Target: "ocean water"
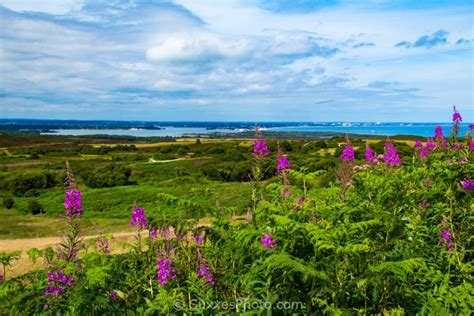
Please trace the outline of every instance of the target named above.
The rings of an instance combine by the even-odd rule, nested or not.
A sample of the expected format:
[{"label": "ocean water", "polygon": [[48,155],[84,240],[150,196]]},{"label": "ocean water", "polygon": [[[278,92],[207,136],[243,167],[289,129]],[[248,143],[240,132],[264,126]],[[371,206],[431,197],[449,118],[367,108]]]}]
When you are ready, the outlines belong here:
[{"label": "ocean water", "polygon": [[190,134],[204,134],[214,132],[235,132],[234,130],[220,129],[209,130],[205,128],[195,127],[167,127],[163,129],[116,129],[55,129],[53,133],[40,133],[46,135],[67,135],[74,136],[97,135],[133,136],[137,137],[141,137],[168,136],[177,137]]},{"label": "ocean water", "polygon": [[[373,123],[322,123],[321,125],[315,126],[285,127],[281,127],[268,129],[270,131],[279,131],[308,132],[312,131],[319,132],[332,132],[349,133],[371,135],[385,135],[389,136],[400,135],[413,135],[426,137],[430,137],[434,136],[435,125],[440,125],[442,128],[445,135],[449,135],[452,125],[451,123],[385,123],[381,124]],[[461,126],[460,135],[464,135],[467,131],[469,127],[469,124],[462,124]]]},{"label": "ocean water", "polygon": [[[329,122],[327,123],[287,123],[283,126],[275,127],[265,127],[265,123],[261,124],[261,129],[265,131],[284,132],[333,132],[372,135],[385,135],[389,136],[398,135],[413,135],[427,137],[434,136],[435,125],[440,125],[445,135],[449,135],[452,125],[451,123],[351,123]],[[41,134],[78,136],[104,134],[102,135],[120,135],[141,137],[164,136],[170,136],[177,137],[195,134],[205,134],[218,132],[223,133],[236,133],[247,130],[251,128],[245,129],[240,128],[236,129],[207,129],[204,127],[166,127],[164,128],[155,130],[130,128],[132,129],[54,129],[52,133],[43,133]],[[469,128],[469,124],[466,123],[461,125],[460,135],[464,135]]]}]

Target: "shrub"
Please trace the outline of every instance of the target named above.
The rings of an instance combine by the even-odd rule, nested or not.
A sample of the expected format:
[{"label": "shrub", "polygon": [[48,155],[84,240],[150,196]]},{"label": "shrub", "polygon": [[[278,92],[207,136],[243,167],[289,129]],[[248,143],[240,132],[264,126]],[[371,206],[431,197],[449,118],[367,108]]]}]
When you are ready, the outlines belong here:
[{"label": "shrub", "polygon": [[107,166],[98,168],[91,170],[83,170],[79,173],[84,180],[84,182],[88,187],[93,188],[98,188],[120,186],[129,184],[129,179],[131,175],[131,169],[122,166],[120,165],[112,164]]},{"label": "shrub", "polygon": [[28,204],[28,212],[32,214],[32,215],[36,215],[44,213],[44,211],[43,207],[39,202],[35,200],[30,200]]},{"label": "shrub", "polygon": [[[27,173],[25,174],[15,175],[9,179],[5,183],[7,187],[13,194],[17,196],[21,196],[25,195],[28,191],[34,190],[45,189],[50,188],[56,185],[56,181],[54,177],[51,173]],[[29,196],[36,194],[35,193]]]},{"label": "shrub", "polygon": [[9,197],[5,197],[3,200],[3,206],[7,209],[12,209],[14,205],[15,202],[14,202],[13,198]]}]

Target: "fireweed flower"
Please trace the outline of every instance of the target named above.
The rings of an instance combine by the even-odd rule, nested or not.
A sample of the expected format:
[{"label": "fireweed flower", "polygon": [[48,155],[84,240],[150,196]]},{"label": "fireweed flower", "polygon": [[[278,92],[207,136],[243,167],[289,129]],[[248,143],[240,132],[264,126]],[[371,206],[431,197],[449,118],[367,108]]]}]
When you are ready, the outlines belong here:
[{"label": "fireweed flower", "polygon": [[399,156],[397,151],[393,145],[394,144],[389,141],[387,141],[385,146],[384,149],[384,160],[388,166],[393,166],[400,165],[401,163]]},{"label": "fireweed flower", "polygon": [[438,140],[443,139],[445,137],[443,133],[442,127],[440,125],[436,125],[435,128],[435,133],[434,138]]},{"label": "fireweed flower", "polygon": [[299,206],[303,204],[304,200],[303,197],[300,197],[298,198],[296,203],[298,204],[296,205],[300,205]]},{"label": "fireweed flower", "polygon": [[453,106],[453,123],[451,131],[451,135],[454,139],[458,134],[460,129],[460,123],[462,122],[462,118],[459,112],[457,111],[456,106]]},{"label": "fireweed flower", "polygon": [[286,188],[281,192],[281,196],[284,198],[292,195],[292,193],[290,189]]},{"label": "fireweed flower", "polygon": [[276,174],[280,174],[280,172],[287,169],[291,169],[291,165],[289,161],[286,156],[287,155],[281,155],[283,154],[279,153],[277,159],[277,165]]},{"label": "fireweed flower", "polygon": [[75,189],[67,189],[66,191],[64,205],[66,210],[66,214],[69,216],[82,215],[83,211],[82,206],[82,198],[81,193],[79,190]]},{"label": "fireweed flower", "polygon": [[432,138],[429,138],[427,144],[426,143],[426,148],[430,151],[434,150],[436,148],[436,144],[434,142]]},{"label": "fireweed flower", "polygon": [[203,245],[205,238],[205,236],[203,235],[199,235],[201,236],[195,236],[194,239],[197,245]]},{"label": "fireweed flower", "polygon": [[255,134],[253,142],[253,157],[259,159],[259,160],[268,155],[269,153],[268,147],[267,147],[266,143],[261,137],[260,131],[258,125],[257,125],[255,130]]},{"label": "fireweed flower", "polygon": [[453,106],[453,116],[452,118],[453,122],[457,123],[462,122],[462,117],[460,113],[458,112],[455,106]]},{"label": "fireweed flower", "polygon": [[474,138],[472,138],[472,139],[468,141],[468,146],[470,151],[473,152],[474,152]]},{"label": "fireweed flower", "polygon": [[208,265],[203,265],[198,271],[198,277],[205,277],[206,282],[210,284],[211,285],[215,285],[215,281],[213,280],[213,276]]},{"label": "fireweed flower", "polygon": [[452,150],[456,152],[457,151],[462,150],[463,148],[462,144],[461,144],[457,142],[453,145]]},{"label": "fireweed flower", "polygon": [[423,146],[423,143],[420,141],[416,141],[414,145],[415,148],[420,148],[420,150]]},{"label": "fireweed flower", "polygon": [[150,226],[152,227],[149,227],[149,232],[150,238],[157,238],[158,236],[158,231],[154,226]]},{"label": "fireweed flower", "polygon": [[277,247],[277,243],[274,241],[272,235],[269,233],[267,233],[261,236],[261,243],[263,247],[270,248],[275,248]]},{"label": "fireweed flower", "polygon": [[60,270],[48,273],[48,279],[47,286],[44,292],[45,297],[46,296],[55,295],[59,295],[63,293],[66,289],[67,287],[72,285],[74,281],[74,276],[72,273],[69,277],[65,275],[63,270],[61,268]]},{"label": "fireweed flower", "polygon": [[367,142],[366,147],[365,154],[365,158],[366,162],[373,163],[374,163],[376,159],[375,155],[373,151]]},{"label": "fireweed flower", "polygon": [[441,246],[447,245],[450,252],[453,251],[454,247],[452,238],[452,234],[450,230],[448,229],[443,229],[443,226],[438,232],[438,234],[441,238],[440,242]]},{"label": "fireweed flower", "polygon": [[119,299],[118,295],[117,294],[114,290],[112,290],[109,295],[109,299],[113,302],[117,302]]},{"label": "fireweed flower", "polygon": [[163,255],[160,259],[157,260],[157,276],[158,282],[162,285],[166,285],[169,281],[171,279],[175,279],[176,277],[176,270],[172,268],[172,260],[167,255]]},{"label": "fireweed flower", "polygon": [[296,205],[292,205],[291,208],[291,209],[295,211],[299,211],[300,208],[304,201],[303,197],[299,197],[296,201]]},{"label": "fireweed flower", "polygon": [[339,158],[339,160],[344,161],[350,161],[350,162],[354,161],[354,151],[353,147],[349,144],[344,147],[343,152]]},{"label": "fireweed flower", "polygon": [[258,159],[261,159],[269,154],[269,151],[265,141],[263,140],[254,140],[253,145],[254,153],[253,151],[253,156]]},{"label": "fireweed flower", "polygon": [[171,227],[169,226],[165,228],[163,227],[161,227],[159,232],[161,237],[164,239],[169,239],[171,236]]},{"label": "fireweed flower", "polygon": [[427,158],[428,154],[428,150],[427,148],[423,148],[420,152],[419,157],[420,155],[420,159],[424,159]]},{"label": "fireweed flower", "polygon": [[446,139],[447,138],[443,138],[441,142],[441,147],[444,148],[448,148],[449,145]]},{"label": "fireweed flower", "polygon": [[465,178],[462,182],[463,188],[463,190],[467,190],[471,191],[474,190],[474,179],[469,179]]},{"label": "fireweed flower", "polygon": [[109,242],[107,239],[105,242],[101,239],[99,239],[97,240],[98,252],[100,253],[104,253],[102,254],[108,255],[110,253],[109,246]]},{"label": "fireweed flower", "polygon": [[145,229],[147,228],[145,211],[144,208],[137,208],[135,207],[132,212],[131,220],[130,221],[130,225],[133,227],[137,227],[140,229]]},{"label": "fireweed flower", "polygon": [[469,162],[467,161],[469,160],[465,157],[461,157],[459,161],[461,164]]},{"label": "fireweed flower", "polygon": [[0,281],[4,281],[4,277],[3,274],[0,273]]}]

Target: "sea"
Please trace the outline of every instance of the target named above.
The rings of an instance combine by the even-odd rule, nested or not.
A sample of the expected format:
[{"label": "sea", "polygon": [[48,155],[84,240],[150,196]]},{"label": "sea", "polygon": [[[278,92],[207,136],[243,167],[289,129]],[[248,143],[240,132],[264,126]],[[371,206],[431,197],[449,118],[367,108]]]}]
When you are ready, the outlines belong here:
[{"label": "sea", "polygon": [[[260,124],[262,131],[279,132],[330,132],[369,135],[381,135],[385,136],[404,135],[410,135],[428,137],[434,136],[435,125],[440,125],[445,135],[449,135],[450,131],[452,127],[452,123],[395,123],[339,122],[303,123],[296,123],[286,122],[281,124],[273,122]],[[48,135],[70,135],[74,136],[95,135],[119,135],[140,137],[167,136],[177,137],[188,136],[203,135],[211,133],[237,133],[253,130],[254,123],[246,122],[243,129],[240,123],[239,128],[228,128],[232,123],[223,123],[223,128],[215,128],[216,123],[213,123],[213,128],[200,127],[185,127],[165,126],[158,129],[134,128],[109,128],[99,129],[95,128],[91,129],[85,128],[64,128],[52,129],[42,133]],[[466,123],[461,124],[460,135],[464,135],[473,124]]]}]

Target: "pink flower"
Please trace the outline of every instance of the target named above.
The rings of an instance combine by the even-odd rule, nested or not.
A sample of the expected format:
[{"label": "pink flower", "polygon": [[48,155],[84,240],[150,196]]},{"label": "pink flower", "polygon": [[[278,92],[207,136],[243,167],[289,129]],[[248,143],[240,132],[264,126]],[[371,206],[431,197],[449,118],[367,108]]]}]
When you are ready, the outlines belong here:
[{"label": "pink flower", "polygon": [[457,151],[462,150],[463,148],[462,144],[461,144],[457,142],[453,145],[452,150],[456,152]]},{"label": "pink flower", "polygon": [[281,196],[284,198],[288,196],[291,196],[292,194],[291,190],[287,188],[286,188],[281,192]]},{"label": "pink flower", "polygon": [[215,285],[215,281],[213,280],[213,276],[208,265],[203,265],[198,271],[198,277],[205,277],[206,282],[210,284],[211,285]]},{"label": "pink flower", "polygon": [[468,146],[470,151],[473,152],[474,152],[474,138],[472,138],[472,139],[468,141]]},{"label": "pink flower", "polygon": [[462,122],[462,118],[460,113],[457,110],[455,106],[453,106],[453,119],[452,117],[453,122],[457,123]]},{"label": "pink flower", "polygon": [[420,159],[424,159],[427,158],[428,154],[428,152],[427,148],[423,148],[420,152]]},{"label": "pink flower", "polygon": [[76,189],[67,189],[64,204],[66,211],[67,215],[70,216],[82,215],[83,211],[82,206],[82,196],[80,191]]},{"label": "pink flower", "polygon": [[438,140],[441,139],[443,139],[445,137],[443,133],[442,127],[438,125],[436,126],[435,127],[435,133],[434,138]]},{"label": "pink flower", "polygon": [[139,208],[135,207],[132,212],[130,223],[131,226],[135,226],[141,229],[143,229],[147,228],[145,211],[144,208]]},{"label": "pink flower", "polygon": [[365,156],[365,160],[370,163],[374,163],[374,162],[376,159],[375,155],[373,151],[367,142],[366,147]]},{"label": "pink flower", "polygon": [[267,233],[261,236],[261,243],[263,247],[270,248],[275,248],[277,247],[277,243],[274,241],[272,235],[269,233]]},{"label": "pink flower", "polygon": [[277,158],[277,165],[276,174],[280,174],[280,173],[282,170],[291,169],[291,165],[286,155],[279,154]]},{"label": "pink flower", "polygon": [[434,150],[436,148],[436,144],[434,142],[432,138],[429,138],[427,144],[426,143],[426,148],[430,151]]},{"label": "pink flower", "polygon": [[354,150],[352,146],[350,145],[346,145],[343,150],[343,152],[339,158],[339,160],[344,161],[354,161]]},{"label": "pink flower", "polygon": [[384,149],[384,157],[383,155],[384,160],[388,166],[396,166],[401,164],[401,160],[400,159],[397,151],[393,145],[394,144],[389,141],[387,141],[385,146]]}]

